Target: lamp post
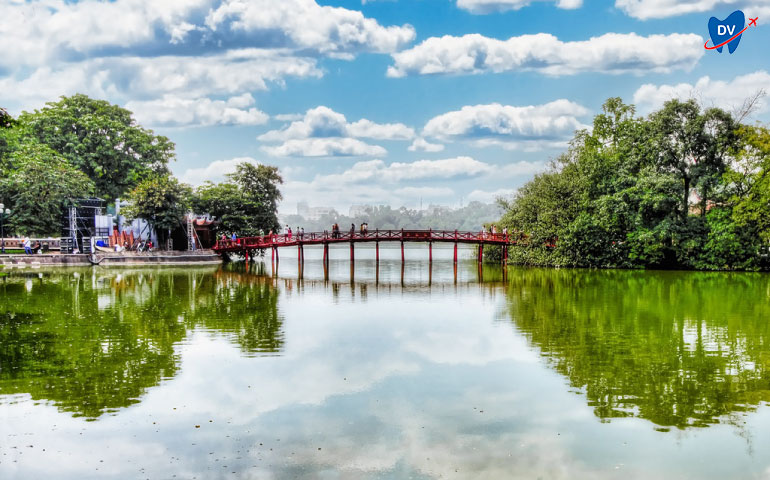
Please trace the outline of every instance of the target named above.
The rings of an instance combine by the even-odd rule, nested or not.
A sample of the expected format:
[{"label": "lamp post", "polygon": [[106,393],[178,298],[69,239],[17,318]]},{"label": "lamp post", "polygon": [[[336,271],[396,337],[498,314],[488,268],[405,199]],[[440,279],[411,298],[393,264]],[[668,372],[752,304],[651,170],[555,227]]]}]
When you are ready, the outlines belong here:
[{"label": "lamp post", "polygon": [[4,222],[6,217],[10,215],[11,211],[10,209],[5,209],[4,204],[0,203],[0,253],[5,254]]}]

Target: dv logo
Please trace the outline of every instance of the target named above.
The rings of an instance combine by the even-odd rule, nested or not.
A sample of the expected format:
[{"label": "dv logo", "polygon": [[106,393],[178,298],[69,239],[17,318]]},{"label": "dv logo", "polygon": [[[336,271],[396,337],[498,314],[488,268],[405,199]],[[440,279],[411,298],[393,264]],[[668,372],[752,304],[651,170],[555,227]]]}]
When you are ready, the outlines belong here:
[{"label": "dv logo", "polygon": [[737,49],[743,33],[747,30],[749,26],[755,26],[759,17],[751,18],[748,26],[745,25],[747,19],[741,10],[736,10],[724,20],[720,20],[715,17],[711,17],[708,23],[708,27],[712,45],[710,48],[707,41],[704,45],[706,49],[711,50],[715,49],[721,53],[725,44],[728,46],[729,53],[731,54]]}]

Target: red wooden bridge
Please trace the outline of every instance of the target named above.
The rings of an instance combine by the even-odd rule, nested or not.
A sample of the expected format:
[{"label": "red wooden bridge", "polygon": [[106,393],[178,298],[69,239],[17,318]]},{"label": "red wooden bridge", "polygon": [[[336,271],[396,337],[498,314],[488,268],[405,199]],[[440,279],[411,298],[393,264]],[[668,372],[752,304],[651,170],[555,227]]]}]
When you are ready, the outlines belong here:
[{"label": "red wooden bridge", "polygon": [[341,243],[350,243],[350,260],[354,261],[354,244],[359,243],[376,243],[376,260],[379,261],[379,241],[401,242],[401,258],[404,263],[404,243],[409,242],[429,243],[429,261],[432,262],[432,246],[434,242],[454,243],[454,263],[458,260],[458,243],[478,245],[478,262],[482,261],[484,245],[493,245],[503,247],[502,261],[506,263],[508,255],[508,247],[517,243],[513,235],[497,233],[430,230],[405,230],[378,230],[362,232],[318,232],[289,235],[281,234],[266,235],[259,237],[247,237],[234,240],[219,240],[213,248],[218,254],[231,253],[245,254],[246,260],[256,250],[271,249],[273,262],[278,260],[278,248],[298,246],[298,259],[301,263],[304,259],[303,246],[308,245],[322,245],[324,249],[324,265],[328,262],[329,256],[328,249],[330,244]]}]

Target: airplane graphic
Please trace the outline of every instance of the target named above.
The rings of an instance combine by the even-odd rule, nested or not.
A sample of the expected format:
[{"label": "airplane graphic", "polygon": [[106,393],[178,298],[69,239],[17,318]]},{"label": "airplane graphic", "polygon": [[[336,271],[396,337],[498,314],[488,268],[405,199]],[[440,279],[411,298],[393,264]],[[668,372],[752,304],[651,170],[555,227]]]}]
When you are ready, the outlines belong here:
[{"label": "airplane graphic", "polygon": [[752,18],[750,17],[749,19],[750,21],[748,26],[757,26],[757,23],[758,17]]}]

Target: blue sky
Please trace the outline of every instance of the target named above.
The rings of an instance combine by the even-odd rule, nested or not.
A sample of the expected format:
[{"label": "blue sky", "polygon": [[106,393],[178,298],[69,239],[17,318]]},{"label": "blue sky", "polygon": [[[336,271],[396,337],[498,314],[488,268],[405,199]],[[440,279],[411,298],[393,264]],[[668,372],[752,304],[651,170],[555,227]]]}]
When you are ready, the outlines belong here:
[{"label": "blue sky", "polygon": [[[474,200],[489,201],[500,195],[510,195],[562,151],[576,129],[587,127],[607,97],[620,96],[644,115],[671,97],[695,98],[705,106],[739,107],[743,99],[761,89],[770,91],[770,67],[766,50],[770,36],[762,18],[770,19],[770,0],[751,1],[731,0],[620,0],[600,2],[573,0],[171,0],[64,1],[60,0],[0,0],[0,34],[9,48],[0,49],[0,105],[15,113],[38,108],[59,96],[82,92],[132,109],[141,124],[170,137],[177,145],[178,160],[171,166],[176,175],[195,186],[207,180],[219,181],[241,160],[279,166],[285,179],[282,213],[292,212],[299,200],[346,210],[350,204],[386,204],[412,207],[434,203],[455,206]],[[737,8],[760,21],[743,35],[739,49],[733,54],[705,50],[708,17],[724,18]],[[770,107],[760,106],[751,121],[770,120]]]}]

